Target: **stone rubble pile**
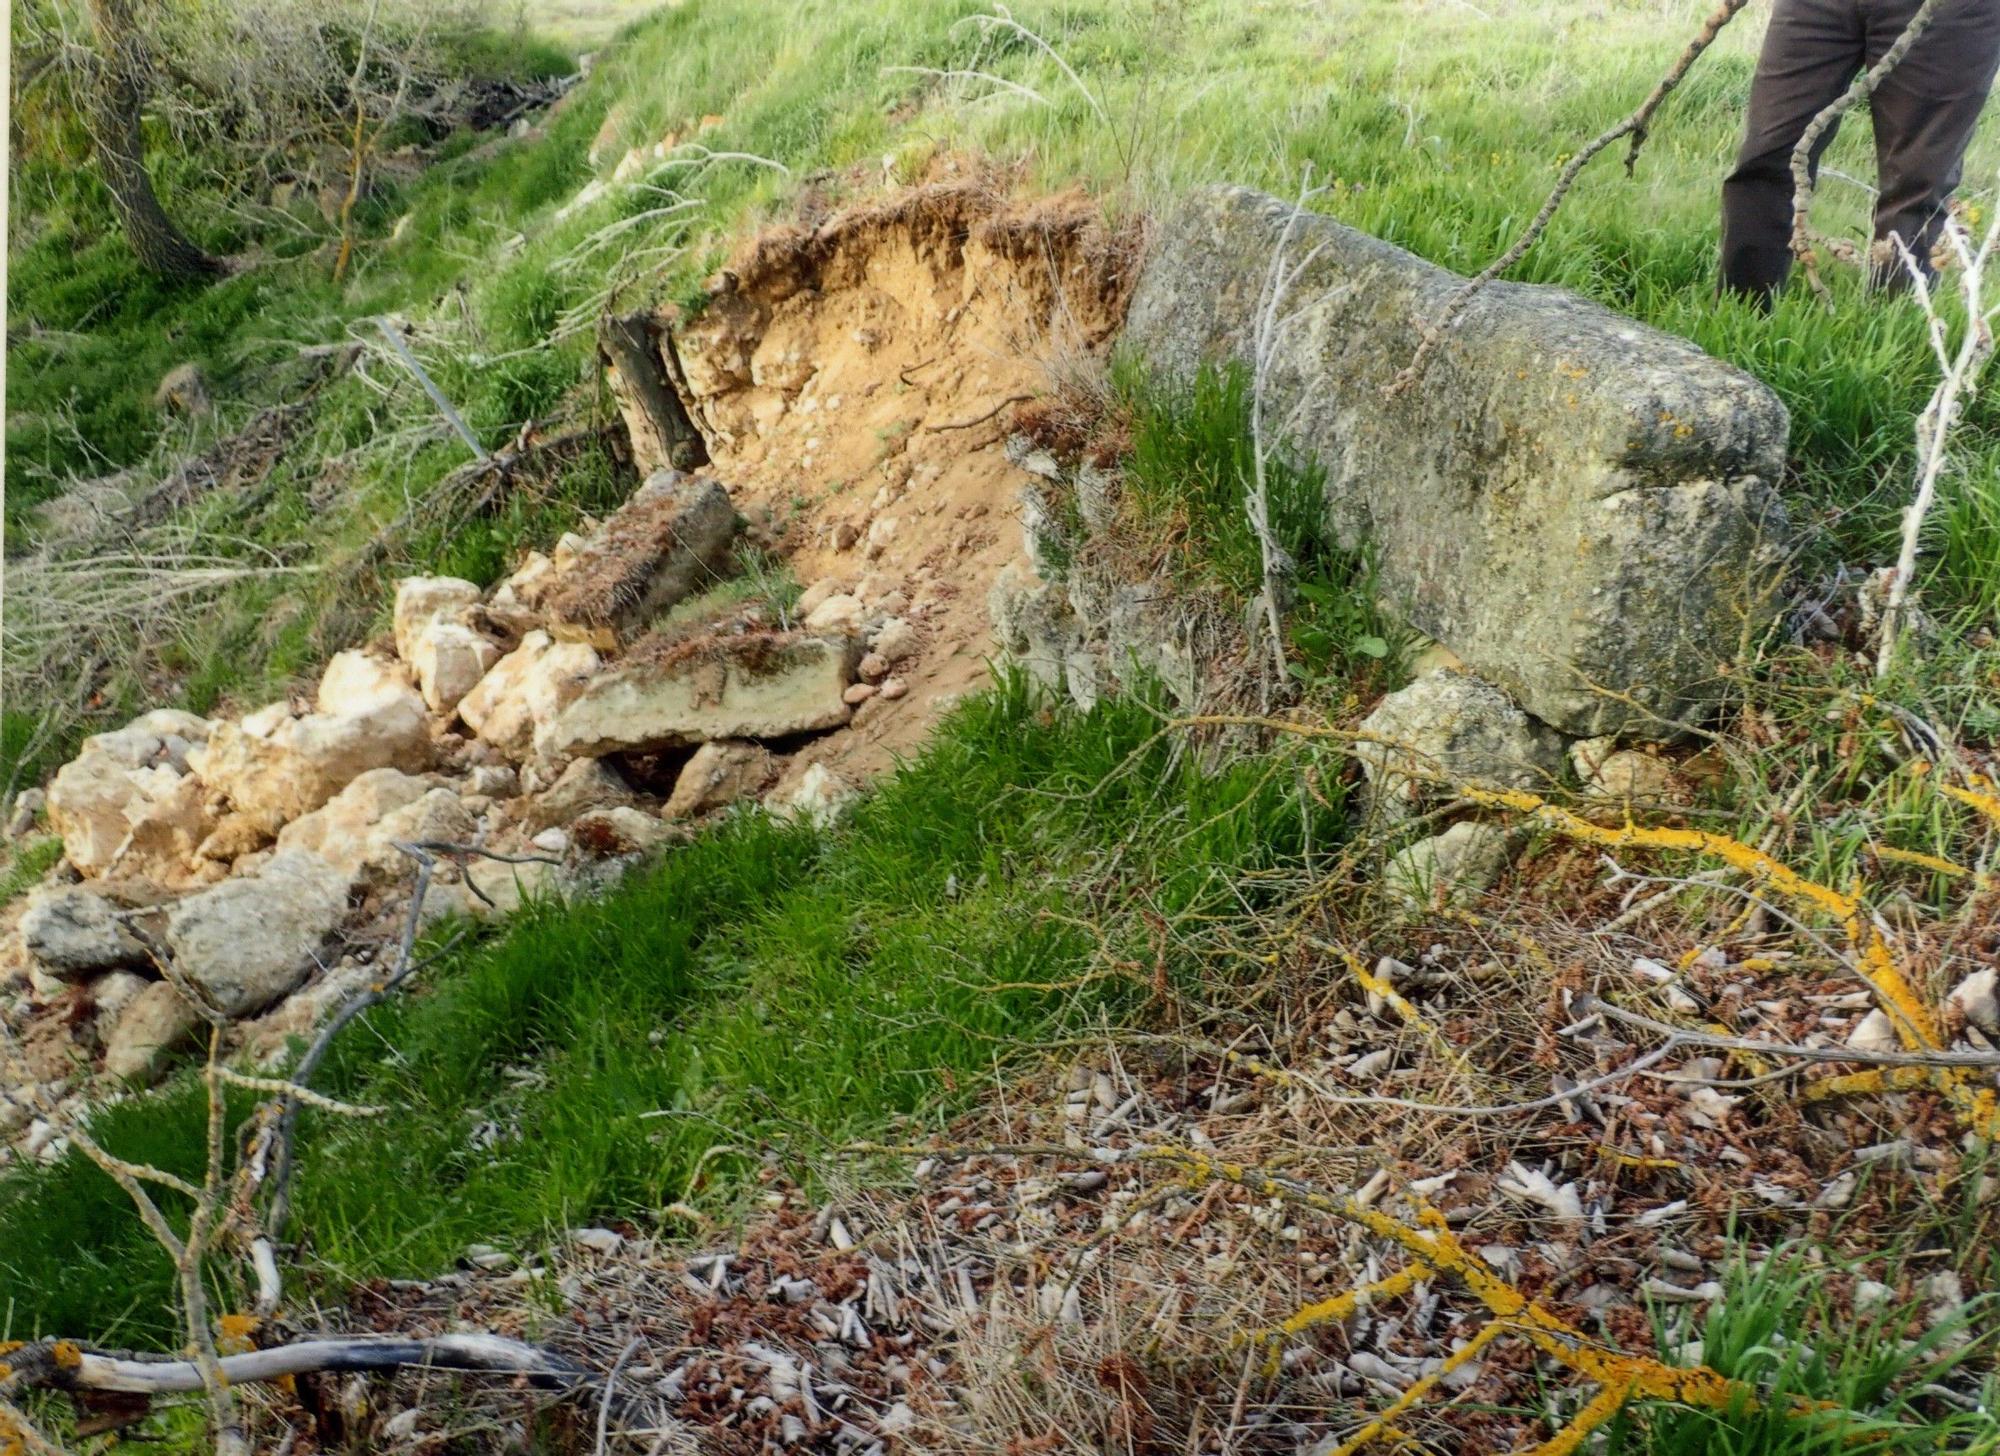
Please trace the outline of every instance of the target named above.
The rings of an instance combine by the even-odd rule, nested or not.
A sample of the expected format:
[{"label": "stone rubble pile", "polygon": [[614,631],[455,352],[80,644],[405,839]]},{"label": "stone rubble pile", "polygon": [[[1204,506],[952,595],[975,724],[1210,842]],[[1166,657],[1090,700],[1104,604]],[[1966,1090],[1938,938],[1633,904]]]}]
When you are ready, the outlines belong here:
[{"label": "stone rubble pile", "polygon": [[[155,963],[162,952],[234,1027],[248,1056],[269,1061],[361,986],[406,916],[415,866],[398,845],[431,842],[536,858],[516,865],[473,857],[439,864],[423,913],[504,914],[530,895],[598,887],[698,818],[757,801],[776,814],[830,818],[854,788],[797,752],[815,736],[844,727],[871,698],[893,704],[925,643],[924,609],[883,577],[813,583],[795,607],[719,592],[712,612],[699,599],[730,576],[741,522],[719,482],[660,470],[586,540],[571,536],[488,591],[457,578],[413,577],[399,583],[385,640],[334,655],[309,701],[278,701],[231,720],[160,709],[94,738],[54,777],[42,806],[65,860],[0,922],[0,1011],[32,1050],[35,1026],[64,1025],[63,1048],[42,1058],[39,1081],[57,1100],[92,1090],[92,1075],[143,1084],[195,1040],[200,1018]],[[63,1150],[0,1080],[0,1135],[49,1159]]]}]

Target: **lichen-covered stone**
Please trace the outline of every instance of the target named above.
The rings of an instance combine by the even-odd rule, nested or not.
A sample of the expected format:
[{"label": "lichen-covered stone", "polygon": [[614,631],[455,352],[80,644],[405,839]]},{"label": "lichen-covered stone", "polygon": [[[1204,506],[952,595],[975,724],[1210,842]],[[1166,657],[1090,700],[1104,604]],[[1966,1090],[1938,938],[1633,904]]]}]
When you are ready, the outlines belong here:
[{"label": "lichen-covered stone", "polygon": [[58,979],[73,981],[119,967],[142,965],[147,962],[144,946],[118,916],[123,907],[86,885],[55,885],[34,891],[18,925],[23,946],[42,968]]},{"label": "lichen-covered stone", "polygon": [[180,901],[167,916],[165,939],[180,969],[223,1013],[237,1017],[259,1009],[293,991],[318,963],[322,948],[347,913],[349,875],[320,857],[300,849],[281,849],[253,876],[234,878]]},{"label": "lichen-covered stone", "polygon": [[1354,749],[1379,804],[1393,813],[1407,812],[1428,798],[1449,797],[1459,785],[1546,790],[1554,785],[1562,759],[1558,735],[1529,716],[1500,690],[1478,678],[1440,668],[1386,696],[1358,727],[1365,738]]},{"label": "lichen-covered stone", "polygon": [[1396,854],[1385,868],[1383,884],[1390,897],[1405,909],[1418,911],[1437,905],[1460,906],[1473,902],[1497,880],[1507,867],[1512,855],[1506,830],[1480,821],[1463,821]]},{"label": "lichen-covered stone", "polygon": [[[1288,258],[1300,271],[1278,311],[1291,319],[1263,377],[1269,416],[1289,422],[1290,446],[1324,466],[1330,520],[1343,540],[1376,542],[1383,584],[1412,622],[1548,723],[1578,735],[1642,729],[1697,716],[1719,697],[1726,662],[1768,611],[1785,526],[1774,488],[1784,463],[1788,415],[1767,387],[1680,340],[1558,289],[1496,282],[1477,297],[1411,389],[1388,392],[1461,279],[1391,245],[1316,215],[1292,227]],[[1261,299],[1293,207],[1245,188],[1197,191],[1162,224],[1132,300],[1126,336],[1158,371],[1184,379],[1205,360],[1251,361]]]}]

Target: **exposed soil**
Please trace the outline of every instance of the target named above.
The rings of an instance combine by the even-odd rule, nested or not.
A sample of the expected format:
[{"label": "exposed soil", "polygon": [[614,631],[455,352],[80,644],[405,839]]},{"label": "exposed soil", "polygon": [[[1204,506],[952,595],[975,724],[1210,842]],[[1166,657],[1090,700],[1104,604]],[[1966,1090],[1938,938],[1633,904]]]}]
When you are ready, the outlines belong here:
[{"label": "exposed soil", "polygon": [[1028,201],[1009,196],[999,178],[983,175],[922,185],[815,225],[769,229],[712,281],[706,307],[671,331],[696,420],[738,509],[768,530],[802,586],[828,580],[873,608],[885,599],[922,632],[923,652],[902,669],[907,695],[864,702],[850,727],[813,744],[800,756],[858,784],[923,741],[938,713],[986,681],[991,638],[986,599],[995,577],[1021,554],[1017,494],[1028,479],[1003,452],[1016,409],[1049,393],[1054,379],[1093,368],[1122,319],[1138,253],[1136,232],[1107,225],[1096,204],[1079,192]]}]

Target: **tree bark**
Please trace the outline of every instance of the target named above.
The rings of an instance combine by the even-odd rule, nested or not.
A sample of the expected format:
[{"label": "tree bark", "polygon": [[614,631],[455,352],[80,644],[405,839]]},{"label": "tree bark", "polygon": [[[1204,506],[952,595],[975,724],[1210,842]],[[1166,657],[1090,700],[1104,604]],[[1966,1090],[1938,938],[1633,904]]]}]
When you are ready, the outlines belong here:
[{"label": "tree bark", "polygon": [[149,61],[128,0],[87,0],[100,54],[92,89],[90,129],[101,175],[131,246],[144,268],[173,281],[206,281],[222,275],[225,266],[185,236],[160,203],[145,165],[141,121],[149,83]]},{"label": "tree bark", "polygon": [[670,376],[661,333],[649,314],[639,313],[621,316],[607,315],[599,320],[598,343],[603,358],[617,371],[618,383],[614,391],[628,431],[636,467],[642,478],[665,466],[689,472],[709,462],[705,442],[692,421]]}]

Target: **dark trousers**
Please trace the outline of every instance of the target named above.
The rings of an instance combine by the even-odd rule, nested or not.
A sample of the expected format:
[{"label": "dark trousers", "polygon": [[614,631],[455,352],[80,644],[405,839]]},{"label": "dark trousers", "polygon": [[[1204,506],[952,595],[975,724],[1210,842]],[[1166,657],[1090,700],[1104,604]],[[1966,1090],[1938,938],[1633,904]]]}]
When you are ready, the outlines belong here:
[{"label": "dark trousers", "polygon": [[[1766,299],[1784,281],[1791,265],[1793,186],[1789,157],[1813,117],[1842,94],[1857,74],[1877,62],[1902,32],[1920,0],[1776,0],[1750,94],[1746,132],[1735,169],[1724,182],[1721,273],[1723,287]],[[1924,263],[1944,224],[1946,204],[1959,181],[1965,152],[2000,63],[2000,0],[1945,0],[1938,15],[1871,97],[1879,189],[1875,218],[1876,240],[1896,236]],[[1876,270],[1883,280],[1904,273],[1897,255]],[[1830,128],[1810,159],[1816,176],[1820,152],[1834,137]]]}]

